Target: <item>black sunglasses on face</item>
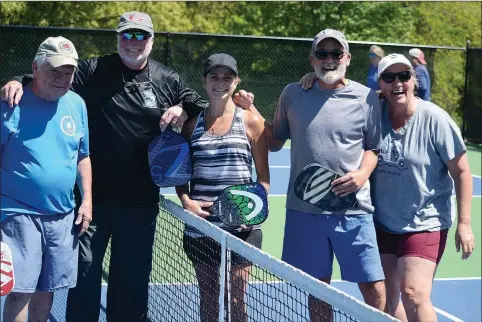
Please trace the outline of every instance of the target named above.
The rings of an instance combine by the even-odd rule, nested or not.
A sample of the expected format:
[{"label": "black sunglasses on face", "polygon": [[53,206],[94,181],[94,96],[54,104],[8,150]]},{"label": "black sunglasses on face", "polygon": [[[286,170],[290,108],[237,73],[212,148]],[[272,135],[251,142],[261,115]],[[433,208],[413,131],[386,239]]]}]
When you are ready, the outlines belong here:
[{"label": "black sunglasses on face", "polygon": [[389,84],[394,82],[397,77],[403,83],[407,82],[411,77],[411,72],[409,71],[404,71],[402,72],[394,73],[388,72],[382,73],[380,77],[383,81],[384,82]]},{"label": "black sunglasses on face", "polygon": [[344,56],[345,52],[339,50],[329,51],[320,50],[314,52],[314,56],[319,60],[324,60],[328,58],[328,56],[330,56],[335,60],[339,60]]},{"label": "black sunglasses on face", "polygon": [[120,33],[122,39],[126,40],[130,40],[134,37],[136,40],[141,41],[148,39],[153,36],[149,33],[145,32],[134,32],[128,31]]}]

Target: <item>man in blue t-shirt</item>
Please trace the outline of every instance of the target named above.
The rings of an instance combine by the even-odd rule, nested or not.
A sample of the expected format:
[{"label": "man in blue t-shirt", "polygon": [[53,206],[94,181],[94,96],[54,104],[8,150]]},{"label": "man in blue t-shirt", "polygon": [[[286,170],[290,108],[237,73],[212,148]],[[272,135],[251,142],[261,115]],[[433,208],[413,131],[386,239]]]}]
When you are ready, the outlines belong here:
[{"label": "man in blue t-shirt", "polygon": [[[75,48],[70,41],[62,37],[49,37],[40,45],[32,65],[34,78],[32,82],[23,88],[24,94],[18,105],[12,109],[5,102],[1,102],[0,189],[1,240],[11,248],[15,277],[15,287],[6,299],[3,315],[3,321],[26,320],[28,310],[29,320],[47,321],[53,301],[53,290],[75,287],[77,278],[78,234],[86,230],[92,218],[91,175],[91,165],[89,155],[88,124],[85,104],[82,98],[70,90],[78,58]],[[75,217],[74,212],[75,203],[73,190],[77,179],[82,195],[82,203]]]},{"label": "man in blue t-shirt", "polygon": [[382,48],[376,45],[372,45],[370,48],[369,54],[369,58],[371,63],[369,67],[368,72],[366,83],[366,86],[374,90],[379,90],[378,71],[378,64],[383,57],[385,56],[384,51]]},{"label": "man in blue t-shirt", "polygon": [[426,101],[430,101],[431,97],[430,88],[431,90],[431,85],[430,76],[426,64],[427,64],[422,50],[417,48],[413,48],[409,50],[409,54],[411,62],[415,70],[417,79],[419,84],[417,91],[417,96],[422,99]]}]

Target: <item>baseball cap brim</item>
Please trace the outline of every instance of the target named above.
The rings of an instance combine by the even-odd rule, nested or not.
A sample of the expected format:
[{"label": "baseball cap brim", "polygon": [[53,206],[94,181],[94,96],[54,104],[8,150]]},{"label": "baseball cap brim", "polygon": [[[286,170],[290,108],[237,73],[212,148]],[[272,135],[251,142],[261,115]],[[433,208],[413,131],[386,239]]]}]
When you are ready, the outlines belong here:
[{"label": "baseball cap brim", "polygon": [[234,75],[238,75],[238,73],[232,68],[231,67],[224,64],[215,64],[217,65],[209,66],[209,68],[205,69],[205,75],[206,75],[212,70],[215,68],[221,67],[225,67],[231,70],[234,74]]},{"label": "baseball cap brim", "polygon": [[135,29],[141,30],[151,33],[149,34],[153,34],[154,30],[151,28],[146,26],[135,24],[128,24],[118,28],[117,30],[118,34],[120,32],[126,31],[124,30]]},{"label": "baseball cap brim", "polygon": [[410,69],[412,69],[412,66],[409,60],[404,56],[400,54],[391,54],[387,56],[386,56],[379,62],[378,67],[378,74],[381,75],[385,70],[391,66],[396,64],[400,64],[404,65]]},{"label": "baseball cap brim", "polygon": [[339,37],[331,35],[328,35],[321,37],[317,39],[315,43],[313,45],[313,50],[315,50],[319,43],[324,40],[327,39],[332,38],[336,40],[340,43],[340,45],[346,49],[344,43],[346,42],[340,37]]},{"label": "baseball cap brim", "polygon": [[57,55],[53,56],[48,56],[48,61],[52,67],[56,68],[62,66],[67,65],[71,65],[75,67],[79,66],[78,65],[78,63],[76,59],[72,57],[69,57],[60,55]]}]

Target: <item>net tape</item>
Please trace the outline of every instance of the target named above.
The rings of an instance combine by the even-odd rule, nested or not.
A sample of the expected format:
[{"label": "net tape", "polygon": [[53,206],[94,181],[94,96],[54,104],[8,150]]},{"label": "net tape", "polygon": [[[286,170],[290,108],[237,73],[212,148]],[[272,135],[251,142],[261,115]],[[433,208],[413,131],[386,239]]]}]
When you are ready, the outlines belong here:
[{"label": "net tape", "polygon": [[[309,321],[308,298],[313,297],[328,303],[324,310],[328,309],[331,313],[317,312],[323,321],[397,321],[396,319],[373,308],[353,297],[302,272],[222,230],[203,219],[185,210],[172,201],[161,197],[153,259],[153,270],[151,274],[151,283],[149,298],[149,320],[154,321],[202,321],[200,317],[200,297],[198,283],[193,272],[192,265],[184,253],[188,243],[182,238],[185,225],[190,225],[206,235],[202,247],[196,250],[209,266],[221,265],[225,270],[219,269],[211,282],[219,287],[210,302],[216,302],[216,307],[209,307],[204,310],[211,311],[211,315],[207,315],[208,322],[221,320],[232,321],[242,320],[242,314],[234,303],[239,300],[240,291],[244,293],[248,321]],[[248,286],[244,291],[230,278],[234,265],[239,265],[240,261],[251,268]],[[206,248],[217,248],[219,258],[209,258],[210,253]],[[209,276],[209,272],[201,272],[202,275]],[[221,300],[228,297],[227,302]]]}]

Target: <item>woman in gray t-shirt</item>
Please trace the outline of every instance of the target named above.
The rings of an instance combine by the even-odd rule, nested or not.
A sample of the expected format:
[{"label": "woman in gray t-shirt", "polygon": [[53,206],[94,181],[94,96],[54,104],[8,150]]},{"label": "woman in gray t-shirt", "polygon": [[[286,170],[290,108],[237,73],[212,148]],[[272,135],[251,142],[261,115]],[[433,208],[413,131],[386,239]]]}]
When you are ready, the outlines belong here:
[{"label": "woman in gray t-shirt", "polygon": [[[374,217],[380,254],[386,278],[388,306],[391,314],[403,321],[436,321],[436,314],[430,299],[433,278],[444,251],[448,232],[453,220],[451,214],[451,195],[455,184],[458,212],[456,239],[457,250],[463,250],[462,260],[468,258],[474,249],[474,241],[470,221],[470,215],[472,195],[472,179],[467,159],[465,146],[458,127],[446,112],[434,104],[414,96],[417,85],[415,74],[411,64],[405,56],[398,54],[392,54],[383,58],[378,67],[379,81],[383,101],[382,108],[382,127],[383,145],[378,157],[379,162],[371,177],[372,189],[372,199],[375,209]],[[402,296],[402,304],[400,300],[400,292]]]}]

